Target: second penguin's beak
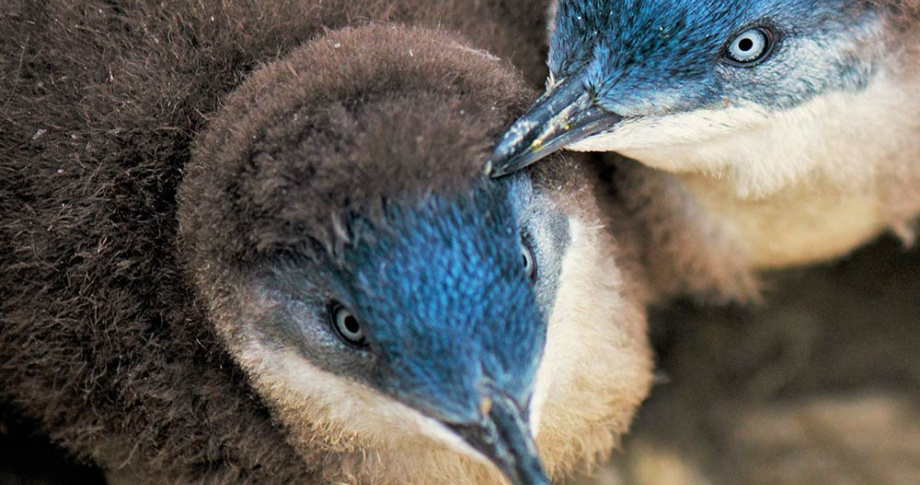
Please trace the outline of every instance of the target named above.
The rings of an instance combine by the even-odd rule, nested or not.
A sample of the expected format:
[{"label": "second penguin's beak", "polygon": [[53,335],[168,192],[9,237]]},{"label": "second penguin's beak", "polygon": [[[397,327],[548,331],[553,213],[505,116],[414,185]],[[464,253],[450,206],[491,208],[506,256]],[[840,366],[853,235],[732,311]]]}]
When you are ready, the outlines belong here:
[{"label": "second penguin's beak", "polygon": [[622,120],[621,116],[602,109],[595,104],[593,97],[578,78],[569,80],[561,80],[551,87],[501,136],[490,160],[489,173],[492,177],[498,177],[517,171],[566,146],[610,128]]},{"label": "second penguin's beak", "polygon": [[493,462],[503,473],[513,485],[552,485],[540,462],[537,449],[526,419],[526,413],[509,397],[497,393],[483,403],[483,421],[473,424],[447,425],[472,447]]}]

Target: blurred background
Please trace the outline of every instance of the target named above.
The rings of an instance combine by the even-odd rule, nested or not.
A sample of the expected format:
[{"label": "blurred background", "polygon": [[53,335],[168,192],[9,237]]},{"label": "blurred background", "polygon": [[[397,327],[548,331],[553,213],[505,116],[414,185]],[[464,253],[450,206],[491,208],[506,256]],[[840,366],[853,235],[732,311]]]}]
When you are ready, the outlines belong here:
[{"label": "blurred background", "polygon": [[659,357],[659,382],[610,466],[584,485],[614,484],[887,485],[920,484],[920,252],[892,238],[882,240],[833,265],[768,275],[764,303],[756,308],[700,308],[681,302],[656,314],[652,334]]}]

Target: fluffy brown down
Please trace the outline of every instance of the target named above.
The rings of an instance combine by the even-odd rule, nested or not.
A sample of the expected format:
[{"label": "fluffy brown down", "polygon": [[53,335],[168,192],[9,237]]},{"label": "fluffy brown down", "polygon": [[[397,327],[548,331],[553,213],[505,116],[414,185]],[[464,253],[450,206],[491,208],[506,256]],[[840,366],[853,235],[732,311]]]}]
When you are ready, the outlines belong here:
[{"label": "fluffy brown down", "polygon": [[37,422],[55,441],[100,464],[162,473],[165,480],[187,483],[311,483],[316,470],[297,457],[209,328],[181,271],[177,246],[176,192],[195,137],[224,98],[253,70],[332,28],[383,20],[459,29],[482,47],[513,59],[540,58],[521,47],[542,45],[542,9],[529,2],[440,1],[426,6],[407,1],[272,1],[119,2],[54,0],[9,2],[0,14],[0,270],[0,356],[0,401]]},{"label": "fluffy brown down", "polygon": [[[509,121],[509,113],[521,111],[532,96],[509,65],[484,52],[473,52],[456,37],[437,36],[432,32],[373,26],[362,31],[348,30],[327,35],[256,73],[234,93],[195,146],[180,191],[180,223],[198,261],[251,261],[282,251],[308,255],[319,249],[334,249],[354,237],[345,223],[358,213],[365,219],[378,219],[385,201],[419,199],[426,194],[467,189],[482,173],[494,139]],[[319,241],[321,248],[311,247],[309,241]]]}]

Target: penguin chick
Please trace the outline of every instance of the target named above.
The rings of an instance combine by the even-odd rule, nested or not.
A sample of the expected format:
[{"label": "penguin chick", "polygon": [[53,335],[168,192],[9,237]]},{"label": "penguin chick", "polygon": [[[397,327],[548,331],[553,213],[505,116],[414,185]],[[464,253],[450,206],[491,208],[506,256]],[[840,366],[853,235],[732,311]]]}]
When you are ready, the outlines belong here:
[{"label": "penguin chick", "polygon": [[914,239],[913,226],[920,204],[913,188],[920,180],[920,90],[917,80],[920,3],[915,1],[791,0],[778,2],[561,0],[558,5],[548,62],[551,71],[546,94],[507,133],[495,151],[495,174],[507,173],[557,149],[616,151],[658,170],[674,173],[673,179],[706,220],[734,239],[738,255],[751,270],[808,264],[839,257],[890,228],[910,242]]},{"label": "penguin chick", "polygon": [[[4,108],[2,191],[2,352],[0,398],[43,426],[55,441],[79,455],[147,482],[246,483],[501,483],[541,483],[610,450],[647,391],[651,375],[639,274],[629,260],[628,233],[614,241],[577,165],[563,161],[507,180],[490,182],[482,173],[493,136],[523,105],[528,93],[509,66],[452,36],[434,31],[376,25],[336,32],[278,57],[234,58],[216,50],[216,41],[252,41],[232,30],[208,32],[209,16],[195,18],[169,42],[193,44],[195,70],[181,56],[174,67],[147,51],[121,51],[111,72],[86,72],[52,45],[24,45],[19,81],[28,84]],[[100,27],[120,29],[131,5],[70,18],[37,7],[14,19],[42,27],[103,17]],[[165,42],[155,17],[129,25],[153,46]],[[247,58],[268,63],[236,87]],[[102,42],[86,25],[69,33]],[[23,139],[30,126],[45,126]]]},{"label": "penguin chick", "polygon": [[[374,28],[331,35],[256,73],[235,92],[208,129],[180,190],[180,235],[186,240],[188,263],[210,309],[210,317],[259,392],[291,431],[291,443],[310,461],[338,456],[343,470],[325,472],[330,482],[352,477],[371,483],[491,483],[490,475],[460,458],[483,455],[497,464],[515,484],[542,483],[527,434],[540,430],[537,440],[550,469],[570,468],[569,459],[583,461],[612,443],[646,390],[648,365],[640,323],[622,318],[617,267],[606,247],[614,241],[590,233],[601,221],[581,209],[588,197],[569,207],[558,190],[572,185],[537,175],[490,182],[482,175],[489,139],[507,119],[508,107],[523,99],[521,85],[481,70],[497,68],[496,61],[474,52],[463,62],[464,74],[445,86],[443,73],[461,72],[452,57],[464,51],[447,37],[423,43],[415,39],[432,34]],[[560,413],[559,394],[582,403],[594,400],[616,404]],[[588,355],[596,371],[579,370]]]}]

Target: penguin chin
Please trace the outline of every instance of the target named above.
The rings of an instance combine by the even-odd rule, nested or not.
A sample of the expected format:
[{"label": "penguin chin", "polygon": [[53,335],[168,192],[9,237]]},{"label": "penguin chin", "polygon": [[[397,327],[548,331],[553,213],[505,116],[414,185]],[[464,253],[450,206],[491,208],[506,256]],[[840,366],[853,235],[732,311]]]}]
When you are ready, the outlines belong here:
[{"label": "penguin chin", "polygon": [[[629,118],[618,124],[615,130],[590,137],[568,147],[578,151],[617,151],[650,167],[674,173],[696,174],[722,180],[736,196],[745,199],[762,198],[804,182],[841,188],[865,186],[877,170],[877,164],[898,156],[898,152],[909,148],[903,141],[917,139],[910,134],[917,130],[916,113],[920,113],[920,95],[904,92],[900,85],[903,81],[881,72],[865,88],[857,91],[836,91],[818,96],[797,106],[780,111],[772,111],[755,104],[735,104],[724,107],[658,116]],[[861,163],[837,163],[858,159]]]},{"label": "penguin chin", "polygon": [[616,151],[652,167],[673,172],[701,171],[719,169],[722,165],[722,158],[710,159],[692,156],[696,152],[709,151],[708,147],[726,143],[744,133],[754,133],[769,126],[769,118],[766,112],[756,106],[703,109],[665,115],[638,116],[624,119],[610,131],[590,136],[567,147],[576,151]]}]

